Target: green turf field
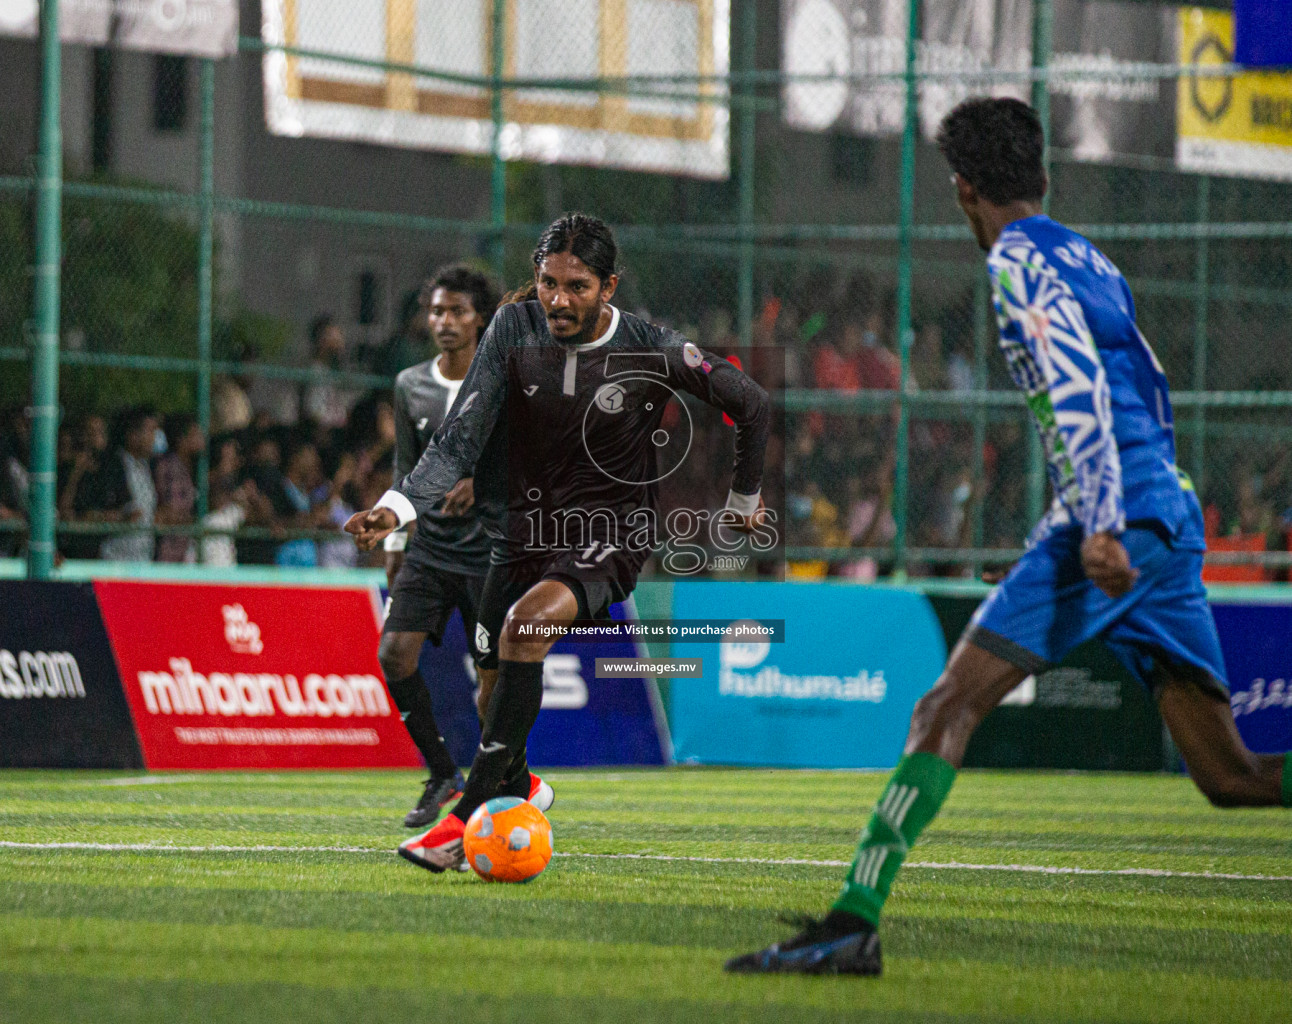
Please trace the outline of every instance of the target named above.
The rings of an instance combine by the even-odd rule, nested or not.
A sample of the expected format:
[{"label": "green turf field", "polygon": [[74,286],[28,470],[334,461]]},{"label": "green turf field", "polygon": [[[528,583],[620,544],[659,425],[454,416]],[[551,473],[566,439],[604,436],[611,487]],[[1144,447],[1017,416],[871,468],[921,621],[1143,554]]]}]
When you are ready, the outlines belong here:
[{"label": "green turf field", "polygon": [[[819,911],[830,901],[844,860],[883,780],[879,775],[750,771],[550,772],[559,797],[551,815],[559,857],[529,886],[488,885],[471,876],[434,876],[394,857],[402,816],[419,791],[411,772],[129,777],[96,773],[0,772],[0,1021],[438,1021],[776,1022],[866,1020],[1289,1021],[1292,1017],[1292,815],[1281,811],[1218,812],[1179,777],[966,772],[896,886],[884,928],[886,974],[881,980],[725,976],[722,959],[786,934],[778,913]],[[933,867],[933,863],[1157,870],[1166,874],[1054,873]]]}]

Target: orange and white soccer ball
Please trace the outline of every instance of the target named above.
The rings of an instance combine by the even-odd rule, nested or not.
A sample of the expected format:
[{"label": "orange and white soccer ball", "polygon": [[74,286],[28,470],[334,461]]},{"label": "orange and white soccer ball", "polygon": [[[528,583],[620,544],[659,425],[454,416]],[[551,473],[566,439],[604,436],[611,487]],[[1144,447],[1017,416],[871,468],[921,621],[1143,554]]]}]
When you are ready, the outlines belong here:
[{"label": "orange and white soccer ball", "polygon": [[537,807],[517,797],[498,797],[480,806],[471,816],[466,824],[463,845],[466,861],[478,875],[486,881],[527,882],[541,873],[550,861],[552,854],[551,824]]}]

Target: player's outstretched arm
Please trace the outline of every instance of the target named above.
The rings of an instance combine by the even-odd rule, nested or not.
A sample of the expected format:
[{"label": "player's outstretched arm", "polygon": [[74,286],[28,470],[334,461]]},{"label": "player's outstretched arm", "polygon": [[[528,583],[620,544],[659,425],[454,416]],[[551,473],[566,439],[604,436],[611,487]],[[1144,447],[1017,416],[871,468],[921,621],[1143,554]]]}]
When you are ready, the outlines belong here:
[{"label": "player's outstretched arm", "polygon": [[1001,334],[1001,343],[1013,380],[1024,391],[1042,437],[1055,493],[1088,538],[1100,533],[1119,535],[1125,526],[1120,457],[1114,433],[1110,391],[1106,373],[1079,303],[1065,282],[1045,266],[1043,258],[1025,237],[1013,243],[1004,236],[988,261]]},{"label": "player's outstretched arm", "polygon": [[[399,527],[415,520],[418,509],[433,509],[441,506],[463,479],[473,475],[475,465],[505,406],[507,373],[504,350],[520,329],[513,307],[504,307],[493,319],[482,338],[453,405],[413,469],[383,496],[377,505],[393,510]],[[459,489],[443,511],[459,515],[470,504],[463,505],[464,492]]]},{"label": "player's outstretched arm", "polygon": [[[416,427],[408,405],[409,378],[406,371],[396,378],[393,394],[393,407],[395,422],[395,434],[392,488],[414,467],[419,454]],[[415,524],[409,524],[405,529],[391,533],[384,539],[386,573],[389,589],[393,591],[395,582],[404,560],[404,552],[415,528]]]},{"label": "player's outstretched arm", "polygon": [[736,426],[735,457],[727,510],[734,510],[741,518],[740,525],[733,524],[731,528],[750,533],[763,519],[764,506],[761,496],[761,485],[771,417],[771,403],[766,391],[753,379],[721,357],[705,351],[678,335],[673,335],[667,348],[671,377],[691,394],[728,415]]}]

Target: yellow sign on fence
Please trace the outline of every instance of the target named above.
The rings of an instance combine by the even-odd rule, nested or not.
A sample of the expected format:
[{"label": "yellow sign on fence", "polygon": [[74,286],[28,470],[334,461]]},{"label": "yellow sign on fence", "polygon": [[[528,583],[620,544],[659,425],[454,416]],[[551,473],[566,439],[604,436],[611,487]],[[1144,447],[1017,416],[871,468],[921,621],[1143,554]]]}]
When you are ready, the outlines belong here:
[{"label": "yellow sign on fence", "polygon": [[[1178,84],[1176,163],[1183,169],[1224,175],[1292,180],[1292,73],[1253,72],[1221,77],[1209,77],[1195,73],[1183,75]],[[1200,67],[1222,65],[1233,61],[1233,15],[1222,11],[1187,8],[1180,11],[1180,63]]]}]

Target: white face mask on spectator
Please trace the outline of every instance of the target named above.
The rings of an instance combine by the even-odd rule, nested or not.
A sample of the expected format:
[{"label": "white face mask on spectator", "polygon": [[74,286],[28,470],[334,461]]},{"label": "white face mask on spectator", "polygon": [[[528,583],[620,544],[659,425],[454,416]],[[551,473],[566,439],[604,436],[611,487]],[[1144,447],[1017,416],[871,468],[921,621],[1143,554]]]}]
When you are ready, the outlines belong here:
[{"label": "white face mask on spectator", "polygon": [[158,456],[166,453],[169,449],[168,440],[164,431],[160,426],[155,431],[153,443],[153,453]]}]

